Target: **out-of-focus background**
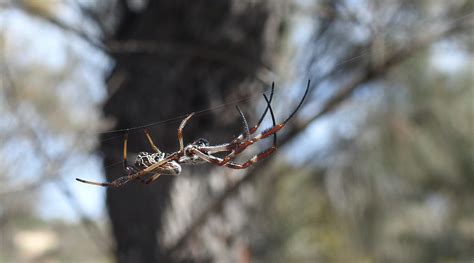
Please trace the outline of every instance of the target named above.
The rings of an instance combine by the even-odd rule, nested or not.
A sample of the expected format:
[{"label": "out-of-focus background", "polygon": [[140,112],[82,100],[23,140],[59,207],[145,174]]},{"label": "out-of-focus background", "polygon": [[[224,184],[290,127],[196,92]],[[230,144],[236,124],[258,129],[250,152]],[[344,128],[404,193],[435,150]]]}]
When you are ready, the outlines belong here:
[{"label": "out-of-focus background", "polygon": [[[0,0],[0,262],[226,262],[474,262],[474,1],[406,0],[286,0],[164,1],[130,0]],[[277,83],[272,103],[278,122],[286,118],[300,100],[308,79],[312,81],[305,105],[278,135],[279,149],[275,154],[244,171],[207,165],[185,166],[179,177],[163,176],[151,186],[133,182],[115,190],[75,182],[75,178],[106,182],[123,175],[122,148],[125,129],[129,129],[129,158],[132,162],[139,151],[151,151],[142,131],[148,126],[159,148],[169,153],[177,150],[176,130],[182,117],[191,112],[198,112],[183,132],[187,143],[203,136],[213,144],[228,142],[244,130],[234,105],[239,105],[253,126],[266,106],[261,93],[268,93],[272,82]],[[271,144],[271,138],[248,149],[235,160],[241,163]],[[269,117],[261,128],[272,125]]]}]

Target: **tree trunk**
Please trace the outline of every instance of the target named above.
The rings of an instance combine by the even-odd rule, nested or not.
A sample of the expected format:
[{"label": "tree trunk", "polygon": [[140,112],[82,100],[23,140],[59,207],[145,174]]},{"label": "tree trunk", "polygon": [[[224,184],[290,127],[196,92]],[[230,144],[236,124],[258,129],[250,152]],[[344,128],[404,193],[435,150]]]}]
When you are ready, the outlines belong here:
[{"label": "tree trunk", "polygon": [[[116,65],[110,79],[124,79],[118,86],[115,81],[110,81],[109,90],[113,92],[104,107],[105,115],[117,121],[116,129],[134,127],[175,117],[261,92],[263,88],[255,89],[256,78],[263,65],[271,65],[281,36],[282,21],[275,11],[277,6],[263,1],[190,1],[150,1],[147,7],[140,12],[133,12],[123,0],[119,4],[121,19],[115,34],[106,42],[111,48]],[[159,237],[162,232],[162,217],[170,197],[170,187],[173,182],[172,176],[163,176],[153,184],[147,185],[132,182],[118,189],[107,189],[107,204],[116,243],[116,255],[118,262],[156,262],[163,259],[163,248],[159,243]],[[201,137],[208,137],[212,143],[223,142],[242,130],[241,124],[234,109],[193,117],[184,131],[185,143]],[[166,152],[174,152],[178,146],[176,130],[180,120],[151,127],[151,132],[158,147]],[[134,161],[134,152],[151,151],[142,130],[134,130],[129,133],[128,149],[130,162]],[[105,165],[121,159],[123,145],[120,139],[103,141],[101,147],[105,157]],[[124,174],[120,166],[107,171],[107,180],[112,180]]]}]

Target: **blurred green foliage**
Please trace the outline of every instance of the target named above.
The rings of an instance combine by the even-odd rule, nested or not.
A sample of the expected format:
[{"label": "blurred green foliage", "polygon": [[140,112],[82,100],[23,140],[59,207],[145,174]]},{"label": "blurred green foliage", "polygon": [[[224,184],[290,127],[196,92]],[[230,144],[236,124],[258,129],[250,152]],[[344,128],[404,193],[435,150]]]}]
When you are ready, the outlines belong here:
[{"label": "blurred green foliage", "polygon": [[382,81],[368,95],[345,106],[335,115],[356,112],[364,117],[351,119],[357,129],[351,136],[341,135],[335,139],[336,144],[326,154],[332,157],[324,166],[308,164],[314,168],[280,167],[272,176],[272,180],[263,182],[261,187],[270,189],[265,192],[262,207],[264,214],[257,216],[259,227],[266,230],[255,241],[255,250],[261,262],[327,262],[453,262],[468,261],[474,259],[474,205],[473,201],[474,179],[474,94],[472,65],[459,71],[446,73],[432,66],[428,52],[424,52],[396,68]]}]

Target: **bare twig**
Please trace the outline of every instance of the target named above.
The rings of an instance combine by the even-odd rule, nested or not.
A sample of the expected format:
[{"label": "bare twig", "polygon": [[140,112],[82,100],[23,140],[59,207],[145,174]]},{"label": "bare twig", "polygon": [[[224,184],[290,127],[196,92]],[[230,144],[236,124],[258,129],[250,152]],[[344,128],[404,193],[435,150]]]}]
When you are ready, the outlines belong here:
[{"label": "bare twig", "polygon": [[258,61],[253,61],[242,56],[233,53],[201,46],[175,42],[153,41],[136,40],[122,41],[110,41],[104,45],[100,39],[93,38],[81,30],[66,24],[54,17],[42,15],[17,5],[10,5],[9,8],[19,8],[31,15],[42,19],[63,30],[77,36],[94,47],[110,55],[127,54],[140,54],[138,53],[171,56],[181,56],[198,57],[204,59],[221,63],[227,65],[252,76],[259,81],[268,86],[277,76],[272,70]]},{"label": "bare twig", "polygon": [[[451,26],[437,33],[429,34],[419,38],[408,44],[404,47],[386,57],[386,60],[377,68],[367,67],[365,71],[361,72],[348,83],[342,86],[337,94],[327,101],[318,113],[287,128],[287,133],[279,140],[279,144],[283,145],[287,143],[316,120],[322,116],[334,110],[354,92],[358,87],[387,73],[389,70],[403,62],[418,51],[443,38],[466,28],[456,20]],[[188,227],[182,236],[178,238],[176,242],[168,248],[167,254],[172,256],[183,247],[191,236],[206,223],[208,219],[212,214],[217,213],[221,210],[226,200],[238,192],[242,185],[263,176],[255,176],[256,174],[266,170],[273,163],[269,160],[265,160],[251,170],[247,174],[224,190]]]},{"label": "bare twig", "polygon": [[[27,138],[31,139],[36,156],[42,159],[43,163],[48,164],[51,170],[45,172],[35,180],[20,185],[16,187],[10,187],[0,191],[0,195],[9,195],[16,192],[29,191],[39,187],[48,181],[55,179],[54,183],[66,199],[70,206],[76,213],[79,217],[81,223],[96,244],[100,251],[110,251],[112,246],[106,242],[107,239],[102,235],[99,227],[89,217],[82,208],[77,199],[70,191],[67,186],[61,179],[59,167],[73,157],[74,152],[72,151],[65,154],[62,154],[55,158],[50,157],[46,150],[41,144],[41,139],[37,132],[32,128],[21,118],[19,118],[20,125],[22,125],[21,132],[25,134]],[[10,73],[5,63],[1,63],[2,84],[11,97],[17,97],[15,92],[17,89],[14,82],[11,78]],[[12,112],[18,111],[16,105],[8,105],[11,109]],[[79,144],[79,140],[75,140],[75,144]],[[75,149],[77,145],[74,145],[70,148]]]}]

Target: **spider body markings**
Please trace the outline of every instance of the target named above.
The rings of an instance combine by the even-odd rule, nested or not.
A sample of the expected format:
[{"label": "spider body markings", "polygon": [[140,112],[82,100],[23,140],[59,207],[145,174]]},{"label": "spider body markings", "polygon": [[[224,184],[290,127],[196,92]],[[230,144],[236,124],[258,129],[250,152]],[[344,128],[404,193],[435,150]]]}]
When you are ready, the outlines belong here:
[{"label": "spider body markings", "polygon": [[[208,163],[220,166],[225,166],[234,169],[244,169],[272,154],[276,149],[276,133],[283,128],[286,124],[298,111],[302,105],[307,95],[310,85],[309,79],[307,86],[303,96],[296,108],[283,122],[277,124],[271,106],[271,102],[274,90],[274,85],[272,84],[270,99],[263,95],[268,105],[256,125],[249,129],[242,111],[236,107],[244,124],[245,131],[228,143],[217,145],[210,145],[206,139],[199,139],[185,146],[183,140],[182,130],[194,113],[189,114],[181,123],[177,131],[177,135],[179,144],[179,150],[173,153],[169,154],[160,151],[154,143],[148,130],[145,128],[145,133],[153,152],[140,152],[137,157],[133,165],[128,165],[127,160],[127,149],[128,135],[125,133],[123,152],[123,167],[127,174],[110,182],[94,182],[76,178],[77,181],[84,183],[108,187],[117,187],[134,180],[148,184],[158,179],[160,175],[176,175],[180,174],[182,164],[194,165],[207,162]],[[240,164],[233,162],[234,158],[248,147],[255,143],[273,135],[273,145],[269,148],[252,157],[245,162]],[[252,137],[259,127],[269,110],[273,122],[273,126]],[[212,154],[225,152],[227,154],[222,158],[218,157]],[[148,179],[143,178],[148,174],[152,174]]]},{"label": "spider body markings", "polygon": [[[134,172],[136,172],[149,167],[165,159],[166,155],[165,153],[158,153],[140,152],[137,156],[134,166],[131,166]],[[165,165],[160,166],[158,170],[161,174],[176,175],[180,174],[181,170],[181,166],[174,161],[170,161]]]}]

